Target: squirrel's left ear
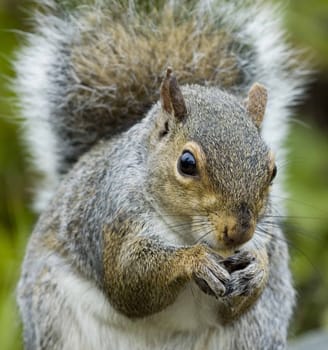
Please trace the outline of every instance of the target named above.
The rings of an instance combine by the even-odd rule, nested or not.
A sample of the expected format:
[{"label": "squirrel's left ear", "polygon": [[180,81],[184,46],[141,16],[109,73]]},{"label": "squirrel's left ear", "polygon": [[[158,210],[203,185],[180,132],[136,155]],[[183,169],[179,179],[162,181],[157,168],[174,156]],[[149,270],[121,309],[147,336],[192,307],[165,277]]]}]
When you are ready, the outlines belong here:
[{"label": "squirrel's left ear", "polygon": [[245,99],[244,103],[246,108],[257,128],[261,128],[260,127],[262,123],[265,112],[265,110],[267,102],[267,89],[262,85],[258,83],[254,83],[250,89],[248,93],[248,97]]},{"label": "squirrel's left ear", "polygon": [[166,75],[162,82],[160,90],[160,96],[162,108],[165,111],[170,114],[174,113],[174,115],[178,120],[182,120],[187,114],[187,110],[183,96],[175,76],[172,73],[172,68],[168,67],[166,73]]}]

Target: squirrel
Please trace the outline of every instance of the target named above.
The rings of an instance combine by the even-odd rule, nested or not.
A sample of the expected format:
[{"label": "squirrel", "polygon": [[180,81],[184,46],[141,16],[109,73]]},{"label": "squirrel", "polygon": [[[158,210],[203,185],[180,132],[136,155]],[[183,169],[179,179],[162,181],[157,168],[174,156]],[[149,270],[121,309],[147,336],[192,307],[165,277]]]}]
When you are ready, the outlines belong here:
[{"label": "squirrel", "polygon": [[46,175],[37,203],[40,216],[29,241],[17,290],[17,300],[23,323],[25,349],[203,349],[246,350],[285,349],[288,329],[295,301],[295,293],[288,264],[288,249],[275,209],[284,210],[279,194],[283,191],[281,169],[276,179],[277,169],[286,156],[282,146],[288,132],[288,108],[302,92],[304,74],[300,64],[296,65],[296,54],[284,43],[278,10],[263,1],[218,0],[196,1],[48,1],[37,2],[36,29],[18,55],[15,66],[17,74],[15,89],[19,96],[27,142],[36,164]]}]

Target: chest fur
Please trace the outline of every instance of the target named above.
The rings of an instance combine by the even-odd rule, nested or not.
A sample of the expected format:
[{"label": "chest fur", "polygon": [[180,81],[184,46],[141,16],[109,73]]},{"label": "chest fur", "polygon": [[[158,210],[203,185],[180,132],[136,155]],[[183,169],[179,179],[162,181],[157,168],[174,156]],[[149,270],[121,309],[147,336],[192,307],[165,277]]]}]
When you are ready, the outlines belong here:
[{"label": "chest fur", "polygon": [[64,303],[69,306],[69,311],[62,321],[63,338],[66,342],[64,349],[109,350],[114,350],[136,349],[145,350],[149,349],[160,350],[178,348],[182,350],[186,349],[218,349],[219,339],[222,339],[222,329],[218,325],[214,298],[209,297],[200,292],[196,286],[188,285],[178,298],[175,303],[159,313],[144,319],[131,320],[120,314],[113,308],[102,293],[90,283],[73,274],[69,276],[67,274],[59,278],[63,294]]}]

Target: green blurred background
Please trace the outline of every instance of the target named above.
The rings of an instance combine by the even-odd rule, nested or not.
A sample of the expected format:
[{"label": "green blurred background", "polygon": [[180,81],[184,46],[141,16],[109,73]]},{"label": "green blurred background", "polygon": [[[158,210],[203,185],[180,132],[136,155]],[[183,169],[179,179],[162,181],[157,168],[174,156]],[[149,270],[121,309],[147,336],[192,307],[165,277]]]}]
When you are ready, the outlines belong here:
[{"label": "green blurred background", "polygon": [[[291,338],[312,329],[328,329],[328,137],[328,0],[290,0],[286,5],[286,27],[293,45],[299,48],[306,48],[307,54],[317,71],[303,103],[296,109],[292,124],[292,131],[287,143],[291,153],[286,166],[289,175],[287,185],[291,195],[288,201],[289,215],[285,222],[291,253],[291,263],[298,292],[298,304],[291,330]],[[8,88],[9,82],[8,77],[14,76],[11,64],[14,54],[21,42],[18,30],[30,30],[26,10],[31,6],[28,0],[0,0],[0,346],[2,350],[21,349],[21,331],[14,298],[15,288],[26,243],[36,218],[31,209],[33,190],[37,177],[30,165],[24,144],[20,138],[20,125],[13,101],[14,97]]]}]

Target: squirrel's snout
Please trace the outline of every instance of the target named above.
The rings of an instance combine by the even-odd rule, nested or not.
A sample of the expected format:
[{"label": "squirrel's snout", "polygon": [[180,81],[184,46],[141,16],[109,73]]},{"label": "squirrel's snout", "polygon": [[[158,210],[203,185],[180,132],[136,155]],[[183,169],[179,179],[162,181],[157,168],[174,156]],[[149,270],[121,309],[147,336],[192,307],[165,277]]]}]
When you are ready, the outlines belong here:
[{"label": "squirrel's snout", "polygon": [[255,221],[251,212],[245,205],[242,205],[236,213],[235,215],[228,215],[224,217],[217,218],[215,223],[217,235],[217,239],[221,242],[228,248],[235,247],[247,242],[251,239],[255,230]]},{"label": "squirrel's snout", "polygon": [[224,244],[229,247],[236,246],[238,246],[246,242],[252,238],[254,230],[252,225],[251,222],[247,222],[249,223],[237,224],[230,228],[227,224],[224,228],[222,237],[223,239]]}]

